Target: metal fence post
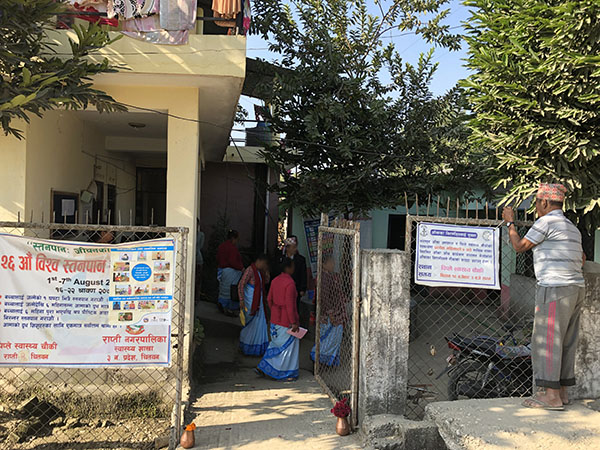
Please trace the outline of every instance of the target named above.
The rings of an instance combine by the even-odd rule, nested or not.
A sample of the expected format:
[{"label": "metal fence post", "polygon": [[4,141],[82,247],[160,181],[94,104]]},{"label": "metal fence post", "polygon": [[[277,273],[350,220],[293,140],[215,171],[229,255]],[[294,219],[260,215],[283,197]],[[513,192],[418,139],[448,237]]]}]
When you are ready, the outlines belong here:
[{"label": "metal fence post", "polygon": [[[358,421],[357,411],[358,403],[359,348],[360,304],[360,224],[345,220],[336,220],[332,226],[327,226],[327,217],[322,215],[322,224],[319,228],[316,331],[315,356],[315,378],[330,398],[334,401],[347,398],[352,409],[351,424],[354,428]],[[324,355],[321,343],[321,327],[324,323],[328,326],[327,339],[334,339],[335,344],[330,340],[327,348],[330,353]],[[326,272],[324,266],[326,260],[334,264]],[[339,347],[331,354],[334,345]]]},{"label": "metal fence post", "polygon": [[359,364],[360,345],[360,282],[361,278],[360,267],[360,231],[359,224],[355,223],[355,232],[353,236],[353,327],[352,374],[353,385],[352,388],[352,408],[351,425],[356,428],[358,421],[358,414],[357,416],[358,406]]}]

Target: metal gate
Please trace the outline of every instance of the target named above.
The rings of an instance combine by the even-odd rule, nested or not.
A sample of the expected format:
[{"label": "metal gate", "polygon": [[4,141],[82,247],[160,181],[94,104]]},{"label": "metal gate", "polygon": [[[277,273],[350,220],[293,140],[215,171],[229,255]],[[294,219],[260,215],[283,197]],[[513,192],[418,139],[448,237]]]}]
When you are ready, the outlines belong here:
[{"label": "metal gate", "polygon": [[[411,254],[411,295],[408,396],[407,417],[414,419],[422,418],[426,404],[433,401],[453,400],[457,398],[472,398],[470,393],[457,387],[481,382],[476,380],[468,381],[467,367],[455,370],[452,374],[438,377],[447,366],[454,353],[446,338],[451,338],[456,334],[466,338],[480,337],[487,343],[494,343],[507,349],[520,348],[529,344],[531,338],[535,296],[535,284],[532,253],[516,254],[508,238],[506,228],[502,228],[499,245],[500,261],[498,272],[502,290],[456,287],[430,287],[415,283],[415,257],[417,225],[422,222],[492,227],[500,227],[503,223],[498,217],[498,209],[492,219],[487,207],[482,211],[457,208],[456,217],[450,217],[450,211],[445,211],[446,217],[423,215],[407,216],[406,227],[405,250]],[[476,391],[480,399],[490,396],[522,396],[530,394],[531,378],[526,377],[526,366],[516,364],[497,374],[495,365],[487,367],[488,376],[504,388],[491,392]],[[531,223],[526,220],[515,222],[520,235],[524,236]]]},{"label": "metal gate", "polygon": [[187,241],[188,229],[183,228],[5,222],[0,222],[0,233],[47,239],[96,242],[110,232],[113,242],[129,242],[168,237],[176,241],[175,271],[171,331],[171,365],[167,367],[140,367],[130,368],[118,367],[96,368],[0,367],[0,449],[122,448],[127,449],[153,448],[161,442],[160,447],[176,448],[182,429],[182,404],[183,378]]},{"label": "metal gate", "polygon": [[327,216],[323,214],[318,235],[317,303],[316,314],[316,337],[315,354],[311,355],[315,362],[315,378],[333,401],[347,398],[352,409],[350,420],[352,426],[356,428],[358,399],[359,335],[360,249],[360,228],[358,223],[342,220],[336,220],[329,226]]}]

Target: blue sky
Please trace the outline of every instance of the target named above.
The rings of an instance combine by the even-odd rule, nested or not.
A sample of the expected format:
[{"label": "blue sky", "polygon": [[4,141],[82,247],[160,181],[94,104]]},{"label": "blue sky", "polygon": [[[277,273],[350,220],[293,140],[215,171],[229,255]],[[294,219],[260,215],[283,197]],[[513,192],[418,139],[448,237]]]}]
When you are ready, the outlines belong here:
[{"label": "blue sky", "polygon": [[[466,56],[466,44],[463,43],[462,49],[458,51],[452,51],[442,48],[435,48],[434,59],[439,65],[431,85],[431,89],[434,95],[441,95],[455,85],[457,81],[468,76],[469,72],[464,66],[464,60]],[[392,41],[406,62],[416,63],[420,54],[429,50],[431,46],[418,36],[408,35],[398,37],[399,31],[390,31],[384,37],[384,41]],[[450,11],[449,15],[444,22],[453,28],[452,32],[459,33],[463,30],[461,25],[469,16],[468,9],[459,1],[453,0],[446,5]],[[253,58],[262,58],[268,60],[274,60],[266,49],[268,44],[258,36],[250,35],[247,40],[247,56]],[[254,119],[252,105],[259,102],[254,99],[243,97],[240,102],[249,112],[249,119]],[[373,0],[369,0],[372,5],[372,13],[378,13]],[[242,134],[234,133],[234,137],[240,138]],[[249,127],[254,125],[248,123]]]}]

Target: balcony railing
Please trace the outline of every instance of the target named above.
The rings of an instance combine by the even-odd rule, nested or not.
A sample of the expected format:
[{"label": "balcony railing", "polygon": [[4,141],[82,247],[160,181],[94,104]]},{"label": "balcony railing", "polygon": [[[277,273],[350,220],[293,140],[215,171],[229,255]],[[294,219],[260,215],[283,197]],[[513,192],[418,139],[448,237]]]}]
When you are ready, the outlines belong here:
[{"label": "balcony railing", "polygon": [[[235,19],[230,19],[210,16],[206,15],[203,8],[198,8],[196,20],[196,28],[189,30],[189,34],[224,35],[242,35],[246,34],[243,24],[243,14],[239,13]],[[93,7],[88,7],[82,10],[71,10],[57,16],[56,25],[56,29],[70,29],[76,22],[94,22],[106,27],[110,31],[123,31],[123,25],[124,21],[116,18],[109,18],[106,12],[95,11]]]}]

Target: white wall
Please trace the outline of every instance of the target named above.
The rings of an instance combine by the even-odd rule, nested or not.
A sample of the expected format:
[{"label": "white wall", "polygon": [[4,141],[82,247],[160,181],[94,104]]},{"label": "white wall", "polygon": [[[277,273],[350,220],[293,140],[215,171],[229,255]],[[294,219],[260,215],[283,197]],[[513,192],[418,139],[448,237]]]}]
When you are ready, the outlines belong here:
[{"label": "white wall", "polygon": [[[27,139],[27,149],[25,211],[28,218],[33,210],[36,221],[40,218],[43,210],[45,218],[51,214],[51,190],[78,193],[87,188],[94,175],[94,167],[96,160],[115,176],[117,191],[116,210],[121,210],[124,217],[129,217],[129,210],[134,209],[135,193],[135,165],[130,161],[121,161],[108,154],[104,148],[105,138],[93,126],[85,123],[74,112],[62,111],[46,112],[43,119],[33,118],[28,128]],[[80,222],[85,222],[85,217],[80,217]]]}]

